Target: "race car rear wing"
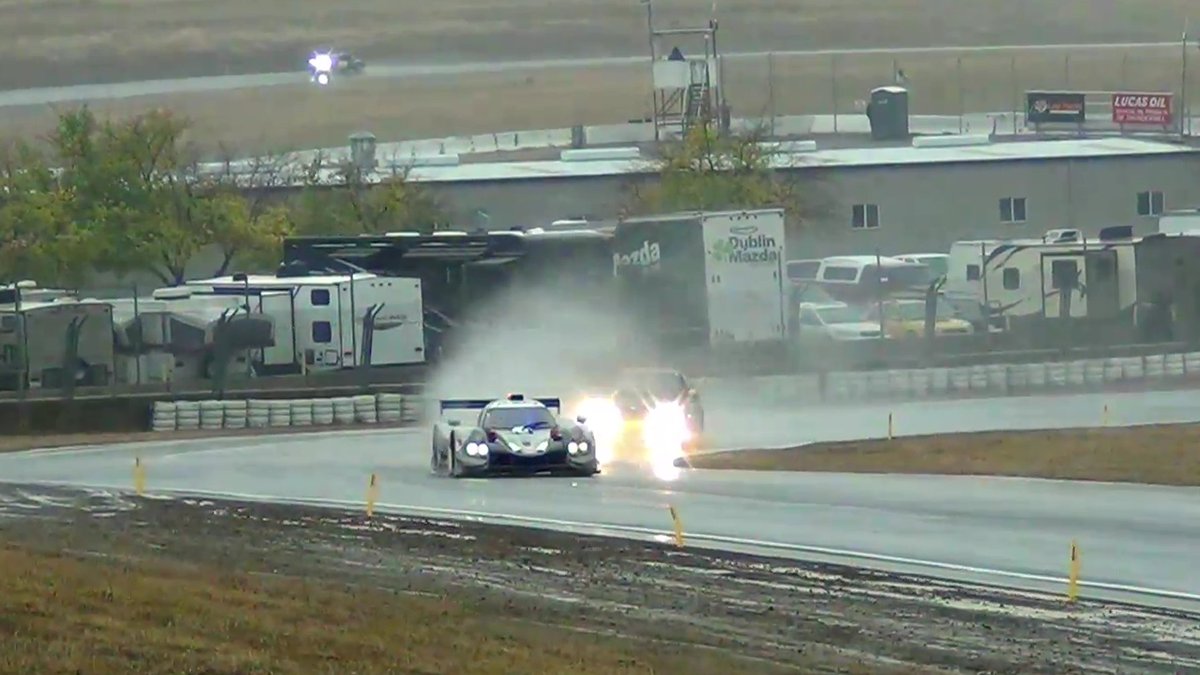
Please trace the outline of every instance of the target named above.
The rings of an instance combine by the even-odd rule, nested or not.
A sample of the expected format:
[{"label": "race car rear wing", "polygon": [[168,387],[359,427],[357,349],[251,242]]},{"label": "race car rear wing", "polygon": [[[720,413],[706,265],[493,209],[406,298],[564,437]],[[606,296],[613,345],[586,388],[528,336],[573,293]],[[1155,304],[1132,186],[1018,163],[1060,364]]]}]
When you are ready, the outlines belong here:
[{"label": "race car rear wing", "polygon": [[[483,408],[492,403],[498,399],[444,399],[440,401],[441,411],[444,412],[448,410],[478,410]],[[561,410],[561,398],[533,398],[538,402],[550,409],[556,412]],[[525,400],[524,397],[514,399],[511,395],[507,400]]]}]

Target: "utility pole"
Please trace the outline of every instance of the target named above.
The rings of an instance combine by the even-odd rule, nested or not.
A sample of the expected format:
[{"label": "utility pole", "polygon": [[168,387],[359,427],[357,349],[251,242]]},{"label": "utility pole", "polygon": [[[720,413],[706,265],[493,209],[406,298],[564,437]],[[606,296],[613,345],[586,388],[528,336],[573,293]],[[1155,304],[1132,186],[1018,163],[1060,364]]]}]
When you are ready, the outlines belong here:
[{"label": "utility pole", "polygon": [[1181,43],[1181,53],[1182,57],[1181,68],[1181,103],[1179,107],[1181,112],[1180,125],[1180,137],[1184,138],[1190,135],[1190,109],[1188,97],[1188,72],[1189,20],[1185,17],[1185,25]]}]

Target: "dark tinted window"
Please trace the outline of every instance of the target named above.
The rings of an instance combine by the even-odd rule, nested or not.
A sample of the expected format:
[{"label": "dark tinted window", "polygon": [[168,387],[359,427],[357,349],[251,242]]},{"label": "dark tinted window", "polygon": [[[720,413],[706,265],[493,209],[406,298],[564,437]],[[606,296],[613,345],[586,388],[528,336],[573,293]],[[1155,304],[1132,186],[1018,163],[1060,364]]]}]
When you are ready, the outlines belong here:
[{"label": "dark tinted window", "polygon": [[528,427],[539,428],[547,428],[555,425],[555,419],[553,415],[547,408],[539,406],[525,406],[521,407],[507,407],[490,409],[484,417],[483,426],[487,428],[502,429],[508,429]]},{"label": "dark tinted window", "polygon": [[311,300],[311,304],[315,306],[325,306],[329,305],[331,299],[329,290],[325,289],[313,289],[310,294]]},{"label": "dark tinted window", "polygon": [[315,343],[326,344],[332,342],[332,331],[330,322],[324,321],[320,321],[312,323],[312,338]]}]

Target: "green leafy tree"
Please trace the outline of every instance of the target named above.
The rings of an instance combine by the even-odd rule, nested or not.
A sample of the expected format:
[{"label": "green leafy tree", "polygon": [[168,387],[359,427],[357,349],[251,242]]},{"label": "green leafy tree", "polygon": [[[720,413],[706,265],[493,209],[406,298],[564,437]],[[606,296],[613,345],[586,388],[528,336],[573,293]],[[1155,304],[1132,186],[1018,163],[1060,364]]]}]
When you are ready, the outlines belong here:
[{"label": "green leafy tree", "polygon": [[380,180],[373,181],[351,165],[327,167],[319,156],[304,168],[304,189],[292,205],[292,226],[295,233],[305,235],[327,235],[381,233],[391,231],[415,231],[430,232],[447,220],[444,207],[432,192],[409,179],[409,169],[397,167]]},{"label": "green leafy tree", "polygon": [[0,279],[11,281],[30,279],[44,285],[79,286],[94,258],[94,251],[86,232],[77,227],[70,215],[69,195],[59,189],[54,173],[32,147],[22,143],[7,148],[0,160]]},{"label": "green leafy tree", "polygon": [[801,184],[796,178],[782,174],[772,166],[773,148],[757,133],[742,135],[719,135],[712,127],[696,126],[680,142],[664,145],[661,157],[652,165],[657,180],[633,184],[626,210],[630,215],[695,210],[712,210],[780,207],[786,210],[792,223],[801,223],[822,208],[816,184]]},{"label": "green leafy tree", "polygon": [[223,275],[240,256],[256,261],[269,256],[289,230],[281,210],[242,193],[263,176],[258,173],[236,172],[202,165],[187,139],[188,121],[160,109],[117,122],[98,120],[86,107],[64,115],[50,140],[53,151],[63,162],[61,188],[71,196],[71,216],[95,246],[97,269],[119,273],[148,272],[170,285],[183,283],[189,264],[207,247],[221,251],[221,261],[208,274]]}]

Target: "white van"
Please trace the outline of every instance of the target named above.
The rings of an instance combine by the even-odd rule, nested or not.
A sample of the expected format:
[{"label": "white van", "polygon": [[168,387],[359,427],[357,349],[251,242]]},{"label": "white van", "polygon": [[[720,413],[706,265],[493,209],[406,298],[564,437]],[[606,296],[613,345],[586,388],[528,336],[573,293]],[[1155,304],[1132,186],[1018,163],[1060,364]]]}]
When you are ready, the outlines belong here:
[{"label": "white van", "polygon": [[909,290],[925,290],[929,280],[929,270],[925,265],[906,261],[896,258],[870,255],[828,257],[822,260],[816,281],[832,296],[838,300],[853,304],[878,299],[881,289],[883,295]]}]

